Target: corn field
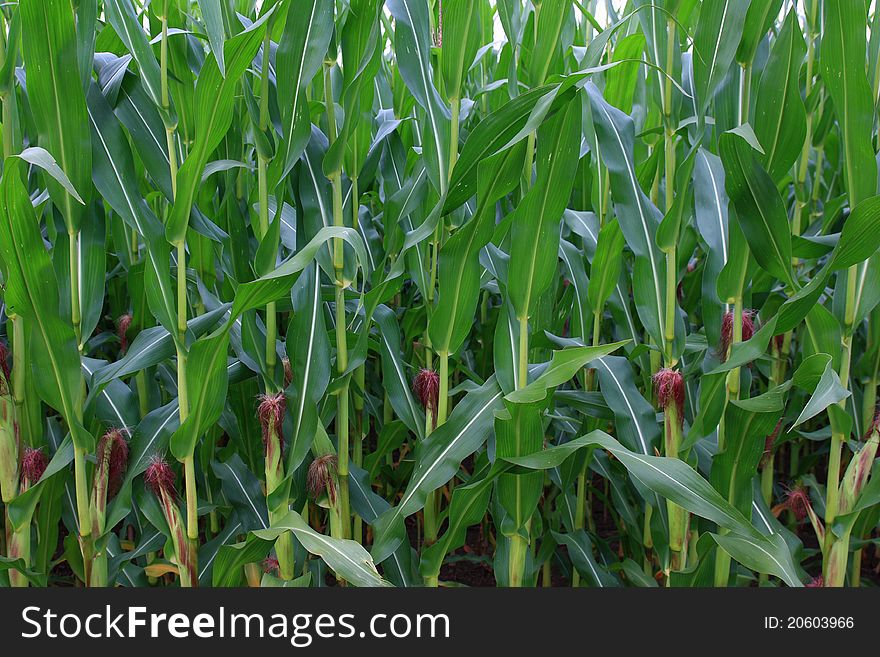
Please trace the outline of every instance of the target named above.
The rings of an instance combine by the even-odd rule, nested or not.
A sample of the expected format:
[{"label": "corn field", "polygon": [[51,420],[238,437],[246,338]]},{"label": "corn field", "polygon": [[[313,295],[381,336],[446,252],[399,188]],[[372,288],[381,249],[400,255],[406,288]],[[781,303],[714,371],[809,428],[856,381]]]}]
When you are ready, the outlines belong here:
[{"label": "corn field", "polygon": [[631,587],[870,586],[880,582],[880,413],[880,196],[878,192],[880,10],[863,0],[208,0],[16,0],[0,4],[0,90],[3,156],[0,207],[0,473],[4,531],[0,533],[0,585],[167,587],[462,586]]}]

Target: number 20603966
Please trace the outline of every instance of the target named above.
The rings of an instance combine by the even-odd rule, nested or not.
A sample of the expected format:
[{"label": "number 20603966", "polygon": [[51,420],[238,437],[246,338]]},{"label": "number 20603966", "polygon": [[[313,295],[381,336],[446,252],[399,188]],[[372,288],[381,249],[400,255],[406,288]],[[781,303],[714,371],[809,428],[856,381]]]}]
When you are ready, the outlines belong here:
[{"label": "number 20603966", "polygon": [[854,628],[854,618],[851,616],[789,616],[785,617],[769,616],[764,616],[764,629],[850,629]]}]

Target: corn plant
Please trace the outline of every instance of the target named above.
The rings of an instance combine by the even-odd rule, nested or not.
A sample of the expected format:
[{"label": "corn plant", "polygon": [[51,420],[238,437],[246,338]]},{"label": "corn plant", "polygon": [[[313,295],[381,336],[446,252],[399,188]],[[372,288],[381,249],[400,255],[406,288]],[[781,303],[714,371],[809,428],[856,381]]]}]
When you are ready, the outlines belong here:
[{"label": "corn plant", "polygon": [[0,583],[12,585],[161,586],[857,586],[878,576],[880,311],[880,201],[877,162],[880,90],[880,13],[863,0],[496,0],[17,0],[0,5],[0,92],[3,156],[0,196],[0,472],[4,530],[0,536]]}]

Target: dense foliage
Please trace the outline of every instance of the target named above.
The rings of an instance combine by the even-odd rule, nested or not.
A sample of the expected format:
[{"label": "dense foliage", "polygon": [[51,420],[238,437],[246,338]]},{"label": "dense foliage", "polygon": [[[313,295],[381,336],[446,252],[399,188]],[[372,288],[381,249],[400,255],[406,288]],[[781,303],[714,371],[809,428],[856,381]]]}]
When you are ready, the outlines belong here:
[{"label": "dense foliage", "polygon": [[0,5],[0,92],[4,159],[0,187],[0,479],[4,512],[0,583],[162,586],[475,585],[632,586],[859,585],[876,576],[880,485],[876,405],[880,358],[880,206],[876,150],[880,80],[880,15],[863,0],[635,0],[613,3],[594,0],[19,0]]}]

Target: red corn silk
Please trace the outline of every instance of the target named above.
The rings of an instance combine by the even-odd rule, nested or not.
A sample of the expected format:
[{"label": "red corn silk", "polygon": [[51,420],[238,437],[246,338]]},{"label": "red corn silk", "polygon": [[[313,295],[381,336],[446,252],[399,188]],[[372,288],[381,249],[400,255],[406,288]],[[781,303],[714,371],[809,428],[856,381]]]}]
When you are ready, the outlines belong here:
[{"label": "red corn silk", "polygon": [[806,489],[802,486],[797,486],[786,492],[785,508],[790,509],[799,523],[806,518],[811,507],[809,496]]},{"label": "red corn silk", "polygon": [[439,375],[433,370],[422,368],[416,376],[413,381],[412,387],[413,391],[427,412],[431,412],[434,426],[436,427],[437,417],[437,409],[439,398]]},{"label": "red corn silk", "polygon": [[0,371],[2,371],[3,377],[0,381],[0,394],[9,394],[8,386],[11,374],[8,361],[9,355],[8,345],[4,341],[0,341]]},{"label": "red corn silk", "polygon": [[127,442],[119,429],[114,428],[104,434],[99,442],[97,452],[98,463],[102,463],[107,457],[108,470],[108,480],[107,495],[108,499],[114,497],[118,492],[127,468],[129,451]]},{"label": "red corn silk", "polygon": [[783,424],[783,420],[780,419],[777,423],[774,429],[765,439],[765,445],[760,464],[762,468],[768,464],[777,439]]},{"label": "red corn silk", "polygon": [[280,568],[279,562],[276,556],[268,556],[262,563],[263,572],[267,574],[278,573]]},{"label": "red corn silk", "polygon": [[43,475],[48,465],[48,458],[41,448],[37,448],[25,447],[21,460],[20,480],[23,487],[29,487],[35,485]]},{"label": "red corn silk", "polygon": [[684,398],[685,394],[683,377],[681,372],[667,368],[663,368],[654,375],[653,380],[655,388],[655,393],[660,407],[667,409],[673,404],[677,412],[678,421],[680,425],[683,423],[684,413]]},{"label": "red corn silk", "polygon": [[176,497],[175,480],[175,474],[167,462],[160,455],[154,455],[151,459],[148,467],[144,475],[144,481],[146,485],[155,495],[161,497],[163,492],[171,497]]},{"label": "red corn silk", "polygon": [[269,436],[273,431],[283,449],[283,442],[282,427],[286,404],[284,394],[279,392],[271,395],[262,393],[259,397],[259,403],[257,412],[262,431],[262,438],[264,446],[268,446]]},{"label": "red corn silk", "polygon": [[120,349],[123,354],[127,352],[128,344],[127,333],[132,322],[132,315],[127,313],[118,318],[117,323],[117,331],[120,342]]},{"label": "red corn silk", "polygon": [[317,499],[326,490],[331,503],[335,505],[336,497],[335,477],[338,461],[336,455],[332,454],[325,454],[313,460],[308,469],[307,474],[307,486],[313,497]]},{"label": "red corn silk", "polygon": [[[734,318],[733,311],[728,311],[723,315],[721,329],[721,340],[718,352],[722,362],[727,360],[729,354],[729,350],[733,340],[733,330]],[[755,329],[755,325],[754,321],[755,311],[747,309],[742,311],[742,341],[747,341],[754,335]]]}]

